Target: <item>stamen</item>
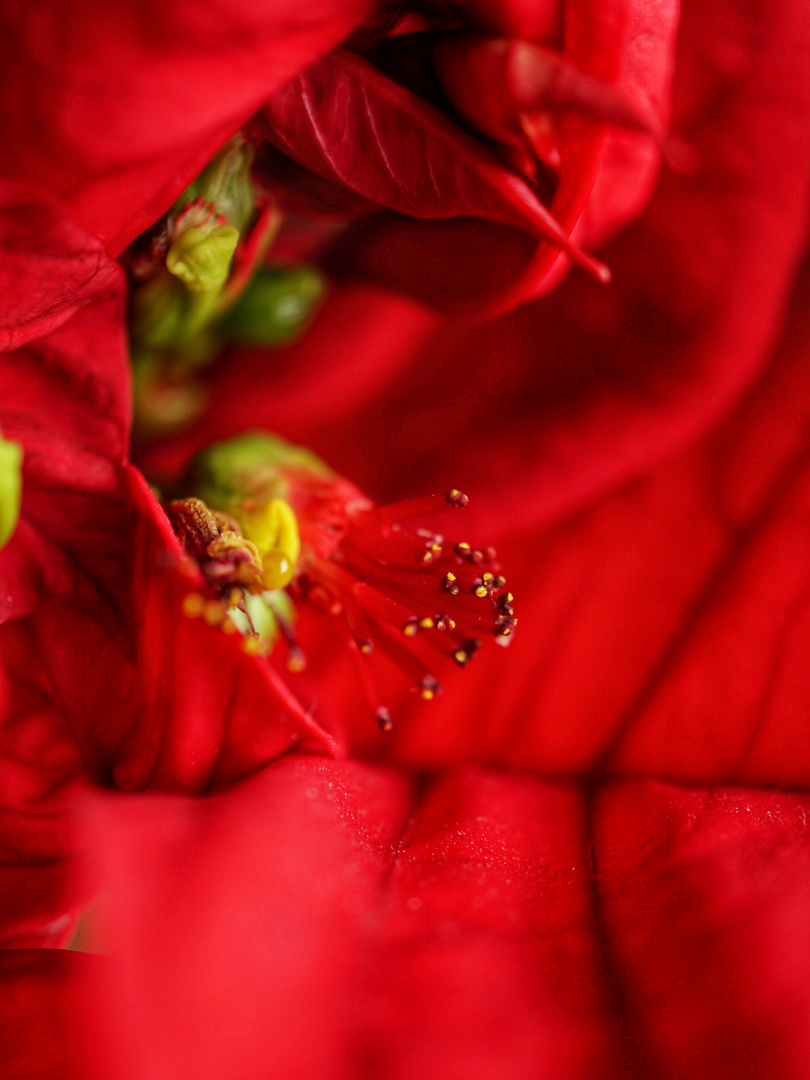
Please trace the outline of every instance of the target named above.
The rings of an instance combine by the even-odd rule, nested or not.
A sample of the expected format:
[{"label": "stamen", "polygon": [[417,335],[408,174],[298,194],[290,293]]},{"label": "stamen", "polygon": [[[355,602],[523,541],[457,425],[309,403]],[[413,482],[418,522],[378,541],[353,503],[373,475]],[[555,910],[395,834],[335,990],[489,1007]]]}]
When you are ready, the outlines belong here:
[{"label": "stamen", "polygon": [[460,593],[460,587],[457,582],[457,575],[451,571],[447,571],[443,580],[443,586],[451,595],[456,596]]},{"label": "stamen", "polygon": [[433,495],[407,500],[377,508],[376,513],[381,521],[389,525],[418,518],[430,516],[455,508],[462,508],[467,506],[469,502],[468,497],[457,489],[453,489],[445,495]]},{"label": "stamen", "polygon": [[362,653],[352,638],[349,642],[350,653],[353,657],[355,666],[368,707],[381,731],[386,732],[392,730],[393,724],[389,709],[381,699],[375,682],[370,672],[368,655]]},{"label": "stamen", "polygon": [[[422,656],[431,649],[463,668],[470,662],[486,634],[502,645],[508,644],[516,626],[512,594],[504,591],[506,585],[493,547],[475,548],[465,541],[446,546],[442,536],[427,528],[406,529],[400,522],[468,505],[467,497],[458,489],[377,509],[348,481],[335,475],[309,452],[257,433],[211,447],[197,463],[196,484],[206,500],[203,527],[191,527],[191,553],[202,567],[215,549],[219,560],[205,571],[215,595],[256,618],[245,622],[252,632],[256,626],[268,648],[281,636],[287,646],[287,667],[296,671],[305,665],[284,602],[278,611],[272,597],[305,600],[324,613],[344,616],[347,636],[370,712],[384,731],[391,728],[390,711],[379,695],[374,678],[380,652],[405,674],[423,700],[432,700],[442,688]],[[294,563],[286,595],[280,588],[267,591],[267,568],[274,552]],[[257,588],[246,583],[232,571],[233,551],[255,551],[259,570]],[[200,609],[198,601],[188,600],[189,613]],[[223,605],[218,604],[216,619],[224,620]],[[229,530],[235,541],[223,539]],[[266,627],[263,612],[272,620]],[[206,503],[221,510],[208,511]]]},{"label": "stamen", "polygon": [[431,700],[442,691],[439,683],[418,656],[405,647],[396,639],[381,627],[374,627],[374,636],[379,641],[381,649],[412,679],[421,696],[426,700]]},{"label": "stamen", "polygon": [[470,662],[481,645],[480,639],[470,639],[454,652],[454,659],[459,666],[463,668]]}]

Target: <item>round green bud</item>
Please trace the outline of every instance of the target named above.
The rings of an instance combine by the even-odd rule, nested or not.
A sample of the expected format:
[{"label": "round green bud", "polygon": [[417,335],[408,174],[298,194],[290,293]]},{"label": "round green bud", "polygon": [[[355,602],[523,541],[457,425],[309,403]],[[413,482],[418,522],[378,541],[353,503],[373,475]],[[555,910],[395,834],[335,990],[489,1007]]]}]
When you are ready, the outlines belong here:
[{"label": "round green bud", "polygon": [[326,292],[326,279],[316,268],[303,266],[290,268],[263,268],[258,271],[244,292],[228,313],[221,326],[222,331],[228,339],[240,344],[261,346],[286,344],[295,339],[305,330]]}]

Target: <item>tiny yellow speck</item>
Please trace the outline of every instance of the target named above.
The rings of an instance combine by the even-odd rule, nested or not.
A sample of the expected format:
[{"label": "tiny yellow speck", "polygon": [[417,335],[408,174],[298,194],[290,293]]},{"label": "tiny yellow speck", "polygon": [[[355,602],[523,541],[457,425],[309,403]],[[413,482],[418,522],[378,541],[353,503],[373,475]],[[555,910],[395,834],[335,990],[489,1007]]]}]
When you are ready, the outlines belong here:
[{"label": "tiny yellow speck", "polygon": [[203,597],[200,593],[189,593],[184,598],[181,604],[181,610],[188,618],[194,618],[201,615],[205,606],[205,601]]},{"label": "tiny yellow speck", "polygon": [[202,612],[205,622],[210,626],[215,627],[221,624],[225,616],[225,610],[220,602],[215,600],[205,602]]},{"label": "tiny yellow speck", "polygon": [[429,689],[425,688],[420,691],[422,699],[428,701],[433,699],[435,695],[433,691]]},{"label": "tiny yellow speck", "polygon": [[420,620],[419,625],[424,629],[432,629],[435,625],[434,621],[432,617],[424,617]]},{"label": "tiny yellow speck", "polygon": [[262,651],[262,646],[259,637],[248,637],[243,639],[242,644],[243,651],[252,656],[259,655]]}]

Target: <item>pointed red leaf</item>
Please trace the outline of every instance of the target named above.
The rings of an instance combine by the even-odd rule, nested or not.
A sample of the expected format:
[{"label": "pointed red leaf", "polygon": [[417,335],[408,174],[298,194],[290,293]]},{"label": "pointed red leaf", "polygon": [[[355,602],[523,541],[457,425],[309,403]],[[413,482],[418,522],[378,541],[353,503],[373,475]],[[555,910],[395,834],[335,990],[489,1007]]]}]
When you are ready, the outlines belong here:
[{"label": "pointed red leaf", "polygon": [[541,201],[522,180],[499,164],[487,151],[426,102],[388,78],[370,64],[348,52],[336,51],[296,78],[273,97],[263,109],[268,140],[297,161],[326,179],[337,179],[362,196],[384,206],[418,218],[476,217],[524,229],[537,238],[546,239],[600,278],[605,274],[599,263],[575,249]]}]

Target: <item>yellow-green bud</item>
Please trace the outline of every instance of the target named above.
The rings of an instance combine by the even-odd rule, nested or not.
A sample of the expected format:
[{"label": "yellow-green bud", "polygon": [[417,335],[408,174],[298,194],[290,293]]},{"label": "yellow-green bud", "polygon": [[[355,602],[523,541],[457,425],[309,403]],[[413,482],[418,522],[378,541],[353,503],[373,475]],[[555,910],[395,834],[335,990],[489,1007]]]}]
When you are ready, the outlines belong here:
[{"label": "yellow-green bud", "polygon": [[0,435],[0,547],[4,546],[10,539],[16,527],[19,517],[22,482],[21,478],[22,448],[18,443],[4,439]]},{"label": "yellow-green bud", "polygon": [[227,225],[221,225],[208,232],[201,228],[189,228],[176,238],[166,256],[166,268],[183,282],[190,291],[196,294],[217,294],[226,282],[239,238],[239,230]]}]

